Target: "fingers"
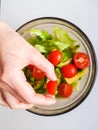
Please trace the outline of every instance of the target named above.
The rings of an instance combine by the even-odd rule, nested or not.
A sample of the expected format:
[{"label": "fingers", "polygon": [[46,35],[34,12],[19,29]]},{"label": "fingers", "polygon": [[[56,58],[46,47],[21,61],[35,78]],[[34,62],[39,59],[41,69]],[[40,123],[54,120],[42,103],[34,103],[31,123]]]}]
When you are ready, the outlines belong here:
[{"label": "fingers", "polygon": [[23,72],[20,70],[17,71],[16,69],[15,71],[11,71],[8,76],[8,74],[7,73],[4,77],[3,75],[0,81],[0,85],[2,89],[2,90],[7,91],[10,93],[19,100],[21,100],[28,103],[32,103],[33,94],[35,93],[33,89],[28,82],[27,82]]},{"label": "fingers", "polygon": [[[34,97],[33,96],[35,92],[34,91],[30,84],[27,82],[23,72],[21,71],[16,71],[15,74],[14,80],[12,80],[10,81],[13,87],[16,92],[25,102],[29,103],[33,103]],[[10,79],[12,77],[13,78],[11,75]]]},{"label": "fingers", "polygon": [[26,80],[26,79],[23,72],[21,71],[15,73],[16,75],[14,79],[13,81],[12,79],[12,84],[14,87],[14,88],[21,97],[28,103],[30,103],[42,105],[49,105],[55,103],[55,99],[52,97],[45,96],[40,94],[36,94],[34,90]]},{"label": "fingers", "polygon": [[[0,91],[0,104],[4,106],[9,107],[12,109],[29,109],[33,107],[34,105],[33,104],[29,104],[22,102],[16,98],[8,92],[6,91],[2,91],[2,94]],[[32,101],[36,104],[41,105],[47,105],[54,104],[55,103],[55,99],[47,96],[46,97],[44,96],[39,94],[35,94],[34,97],[34,101]]]},{"label": "fingers", "polygon": [[4,82],[5,81],[0,80],[0,85],[1,93],[3,92],[1,91],[6,91],[13,95],[15,97],[19,100],[24,101],[23,98],[21,98],[18,94],[18,92],[17,94],[13,87]]},{"label": "fingers", "polygon": [[0,91],[0,104],[4,106],[8,106],[8,105],[5,100],[5,99],[1,90]]},{"label": "fingers", "polygon": [[33,101],[34,104],[37,105],[51,105],[55,103],[56,103],[56,99],[55,98],[51,96],[47,96],[40,94],[35,93],[33,96],[34,96]]},{"label": "fingers", "polygon": [[20,95],[18,95],[13,91],[11,90],[13,89],[9,88],[11,87],[2,82],[2,85],[3,87],[0,86],[0,104],[4,106],[10,107],[12,109],[29,109],[33,107],[33,104],[29,104],[25,102],[23,101],[25,100],[21,100],[23,99],[18,96]]},{"label": "fingers", "polygon": [[[54,72],[54,66],[42,55],[35,48],[32,47],[32,57],[31,57],[31,55],[30,55],[31,63],[40,69],[40,70],[42,70],[43,72],[45,72],[46,75],[49,79],[54,81],[57,80],[57,78],[55,72]],[[32,58],[32,59],[31,59]]]},{"label": "fingers", "polygon": [[6,101],[8,105],[11,109],[29,109],[33,107],[33,104],[28,104],[20,101],[8,92],[7,91],[3,91],[3,94]]},{"label": "fingers", "polygon": [[[26,80],[26,79],[23,72],[21,71],[15,71],[15,76],[13,72],[11,75],[11,73],[9,74],[10,80],[10,82],[11,86],[7,86],[9,85],[3,83],[3,81],[1,85],[3,86],[2,88],[4,95],[5,98],[6,96],[6,101],[7,101],[10,107],[13,107],[10,105],[14,103],[13,98],[13,100],[9,99],[9,94],[5,94],[8,93],[10,93],[11,97],[10,95],[10,98],[13,97],[19,101],[24,102],[22,103],[32,104],[45,105],[49,105],[55,103],[55,99],[51,97],[42,95],[40,94],[36,94],[34,90]],[[17,108],[19,108],[18,105]],[[23,105],[22,109],[24,107]],[[14,81],[13,79],[14,76]]]}]

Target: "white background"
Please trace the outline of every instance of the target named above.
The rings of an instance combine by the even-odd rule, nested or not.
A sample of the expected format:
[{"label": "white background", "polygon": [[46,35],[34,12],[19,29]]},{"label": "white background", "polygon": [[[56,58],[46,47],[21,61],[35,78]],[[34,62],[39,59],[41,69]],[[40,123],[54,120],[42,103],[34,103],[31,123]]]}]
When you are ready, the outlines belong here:
[{"label": "white background", "polygon": [[[11,26],[15,30],[20,26],[26,22],[33,19],[40,17],[47,16],[53,16],[63,18],[68,20],[72,22],[81,28],[87,35],[91,41],[95,49],[96,55],[98,55],[98,0],[2,0],[1,5],[1,20],[5,22]],[[54,130],[98,130],[98,81],[96,81],[94,86],[91,92],[84,102],[76,108],[70,112],[69,113],[57,116],[51,117],[37,116],[39,115],[32,114],[24,110],[11,110],[2,106],[0,106],[0,130]]]}]

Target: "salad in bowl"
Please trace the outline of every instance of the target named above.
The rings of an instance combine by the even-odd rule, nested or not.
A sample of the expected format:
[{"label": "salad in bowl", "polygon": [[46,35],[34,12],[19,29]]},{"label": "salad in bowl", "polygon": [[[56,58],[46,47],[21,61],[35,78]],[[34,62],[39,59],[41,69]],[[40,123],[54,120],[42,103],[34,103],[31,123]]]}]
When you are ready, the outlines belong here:
[{"label": "salad in bowl", "polygon": [[95,80],[96,74],[96,57],[94,49],[92,44],[88,38],[82,30],[72,23],[66,20],[58,18],[50,17],[43,17],[45,18],[40,18],[33,20],[30,21],[18,28],[17,31],[23,38],[27,40],[28,44],[30,44],[36,48],[42,55],[54,65],[55,72],[57,76],[57,81],[50,81],[45,74],[45,73],[40,70],[40,69],[33,65],[29,65],[24,68],[23,69],[25,75],[27,80],[37,93],[45,94],[46,95],[48,94],[52,96],[55,96],[56,100],[56,103],[52,105],[46,106],[40,105],[36,105],[27,111],[40,115],[42,115],[49,116],[62,114],[72,110],[84,101],[92,89]]},{"label": "salad in bowl", "polygon": [[90,64],[90,60],[88,55],[85,53],[78,50],[80,48],[80,44],[77,44],[77,41],[70,36],[66,30],[64,30],[57,26],[53,27],[53,32],[51,35],[47,30],[31,29],[25,31],[28,32],[31,34],[31,38],[27,40],[29,44],[30,44],[33,46],[43,55],[54,65],[56,76],[57,74],[57,81],[49,81],[49,80],[41,70],[35,66],[31,65],[28,65],[25,69],[24,67],[24,72],[28,82],[30,83],[37,93],[54,95],[57,98],[66,98],[70,97],[73,92],[79,90],[79,82],[86,73],[86,69],[88,68]]}]

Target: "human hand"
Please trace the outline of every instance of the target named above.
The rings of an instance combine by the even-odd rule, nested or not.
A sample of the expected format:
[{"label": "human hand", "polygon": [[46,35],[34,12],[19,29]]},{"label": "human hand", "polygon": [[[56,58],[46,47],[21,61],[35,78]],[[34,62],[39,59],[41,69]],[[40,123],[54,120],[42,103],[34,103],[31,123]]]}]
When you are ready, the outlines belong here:
[{"label": "human hand", "polygon": [[30,45],[17,33],[13,31],[10,27],[5,24],[1,22],[0,23],[0,104],[7,106],[8,106],[13,109],[25,109],[30,108],[34,105],[36,104],[41,105],[49,105],[55,103],[55,99],[52,97],[46,96],[39,94],[35,93],[35,92],[28,82],[27,82],[23,72],[22,69],[26,66],[30,64],[31,64],[37,67],[44,72],[45,72],[46,76],[51,80],[56,80],[56,76],[55,74],[53,65],[38,52],[35,48]]}]

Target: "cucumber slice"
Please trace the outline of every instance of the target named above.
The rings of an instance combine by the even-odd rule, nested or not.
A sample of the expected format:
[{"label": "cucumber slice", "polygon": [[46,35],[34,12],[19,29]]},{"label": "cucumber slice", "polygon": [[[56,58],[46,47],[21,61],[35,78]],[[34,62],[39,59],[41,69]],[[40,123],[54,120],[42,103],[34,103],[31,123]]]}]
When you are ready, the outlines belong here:
[{"label": "cucumber slice", "polygon": [[73,89],[73,90],[78,91],[79,89],[79,81],[80,80],[76,81],[73,83],[71,85]]}]

